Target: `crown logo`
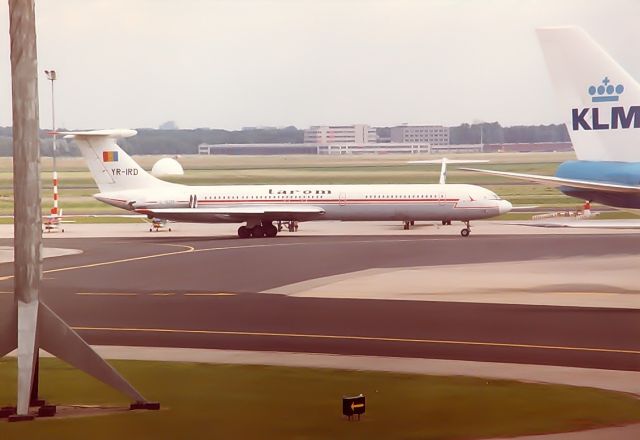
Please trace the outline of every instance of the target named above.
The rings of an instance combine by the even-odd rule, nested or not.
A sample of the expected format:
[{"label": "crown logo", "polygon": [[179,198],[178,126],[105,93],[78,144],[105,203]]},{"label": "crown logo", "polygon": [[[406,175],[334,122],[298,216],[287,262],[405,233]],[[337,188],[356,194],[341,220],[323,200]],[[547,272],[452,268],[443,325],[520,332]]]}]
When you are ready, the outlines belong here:
[{"label": "crown logo", "polygon": [[610,84],[611,82],[606,75],[601,84],[597,87],[593,85],[588,88],[588,92],[591,96],[592,102],[611,102],[619,100],[619,95],[624,92],[624,86],[621,84],[616,85]]}]

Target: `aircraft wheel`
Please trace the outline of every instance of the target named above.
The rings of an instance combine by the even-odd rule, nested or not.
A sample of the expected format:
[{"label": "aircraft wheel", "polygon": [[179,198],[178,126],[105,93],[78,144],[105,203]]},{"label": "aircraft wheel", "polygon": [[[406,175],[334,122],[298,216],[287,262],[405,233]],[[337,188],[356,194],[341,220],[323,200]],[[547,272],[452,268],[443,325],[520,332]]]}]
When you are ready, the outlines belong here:
[{"label": "aircraft wheel", "polygon": [[264,226],[264,230],[266,237],[276,237],[278,231],[277,227],[271,224],[269,224]]},{"label": "aircraft wheel", "polygon": [[249,229],[245,226],[240,226],[242,227],[239,227],[237,232],[239,238],[249,238],[251,235],[251,230]]},{"label": "aircraft wheel", "polygon": [[172,228],[168,228],[168,231],[171,232],[172,232]]},{"label": "aircraft wheel", "polygon": [[466,228],[463,228],[460,233],[461,233],[462,236],[465,237],[469,236],[470,232],[470,229]]},{"label": "aircraft wheel", "polygon": [[151,228],[149,228],[149,232],[153,232],[153,229]]},{"label": "aircraft wheel", "polygon": [[260,225],[258,225],[251,229],[251,236],[254,238],[261,238],[265,236],[265,229]]}]

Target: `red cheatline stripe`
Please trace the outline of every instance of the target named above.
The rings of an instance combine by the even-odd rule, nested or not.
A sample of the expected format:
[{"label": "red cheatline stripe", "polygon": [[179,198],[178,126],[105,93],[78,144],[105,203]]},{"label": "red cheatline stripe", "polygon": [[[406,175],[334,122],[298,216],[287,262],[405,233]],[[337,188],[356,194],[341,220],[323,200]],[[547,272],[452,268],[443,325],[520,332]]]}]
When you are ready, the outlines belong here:
[{"label": "red cheatline stripe", "polygon": [[344,202],[363,202],[367,203],[374,202],[458,202],[460,199],[439,199],[435,198],[407,199],[325,199],[301,198],[299,199],[219,199],[213,200],[207,199],[197,201],[200,203],[241,203],[252,202],[273,203],[277,204],[285,202],[288,203],[321,203]]}]

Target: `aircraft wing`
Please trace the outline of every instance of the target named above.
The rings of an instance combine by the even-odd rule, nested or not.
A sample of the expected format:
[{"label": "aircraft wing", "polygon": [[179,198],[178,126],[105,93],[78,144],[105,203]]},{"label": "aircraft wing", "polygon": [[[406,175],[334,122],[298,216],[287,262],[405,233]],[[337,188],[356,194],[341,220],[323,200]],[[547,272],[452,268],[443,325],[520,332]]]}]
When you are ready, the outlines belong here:
[{"label": "aircraft wing", "polygon": [[462,170],[500,176],[534,182],[549,186],[556,187],[564,186],[568,187],[589,189],[594,190],[598,190],[610,192],[631,193],[640,193],[640,186],[616,184],[611,183],[561,178],[553,176],[547,176],[498,171],[492,170],[468,168],[459,168]]},{"label": "aircraft wing", "polygon": [[180,221],[202,221],[220,219],[231,219],[235,218],[241,221],[249,218],[262,217],[266,217],[286,219],[290,218],[299,219],[306,219],[317,218],[321,216],[325,213],[324,209],[311,205],[277,204],[260,205],[219,206],[213,207],[183,208],[162,208],[136,209],[136,212],[158,218],[163,218]]}]

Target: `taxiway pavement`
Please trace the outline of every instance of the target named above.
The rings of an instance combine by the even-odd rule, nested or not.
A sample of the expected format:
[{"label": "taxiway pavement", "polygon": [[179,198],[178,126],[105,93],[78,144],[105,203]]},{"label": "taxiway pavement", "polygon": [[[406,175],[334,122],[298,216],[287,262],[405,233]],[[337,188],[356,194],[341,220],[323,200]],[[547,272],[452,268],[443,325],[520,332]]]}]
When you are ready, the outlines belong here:
[{"label": "taxiway pavement", "polygon": [[[204,235],[200,226],[188,234],[186,225],[179,234],[138,232],[123,237],[118,231],[104,238],[75,238],[72,233],[57,234],[45,240],[47,246],[82,250],[82,254],[45,260],[42,298],[92,344],[175,347],[388,356],[568,366],[640,371],[640,312],[632,308],[582,307],[585,285],[568,283],[561,288],[573,290],[571,306],[517,304],[504,304],[502,299],[475,303],[472,296],[464,302],[428,300],[434,286],[442,287],[437,274],[413,283],[422,289],[425,297],[401,301],[371,297],[347,298],[349,293],[311,296],[267,292],[314,280],[357,273],[364,281],[368,270],[402,271],[406,268],[448,269],[462,284],[468,275],[465,266],[490,264],[494,273],[483,278],[483,289],[499,288],[501,276],[509,275],[511,262],[553,262],[546,267],[562,271],[563,259],[636,258],[640,244],[640,234],[630,232],[549,234],[527,230],[524,234],[483,234],[479,226],[470,238],[461,238],[455,230],[444,234],[414,233],[409,235],[397,230],[392,234],[375,235],[375,225],[362,227],[372,235],[349,236],[308,234],[283,234],[275,239],[239,239]],[[402,276],[376,282],[371,286],[401,295],[411,278]],[[11,300],[12,266],[4,263],[0,270],[0,302]],[[628,289],[609,293],[634,296],[638,293]],[[102,234],[110,226],[90,225]],[[135,230],[139,224],[117,225]],[[9,238],[0,244],[11,245]]]}]

